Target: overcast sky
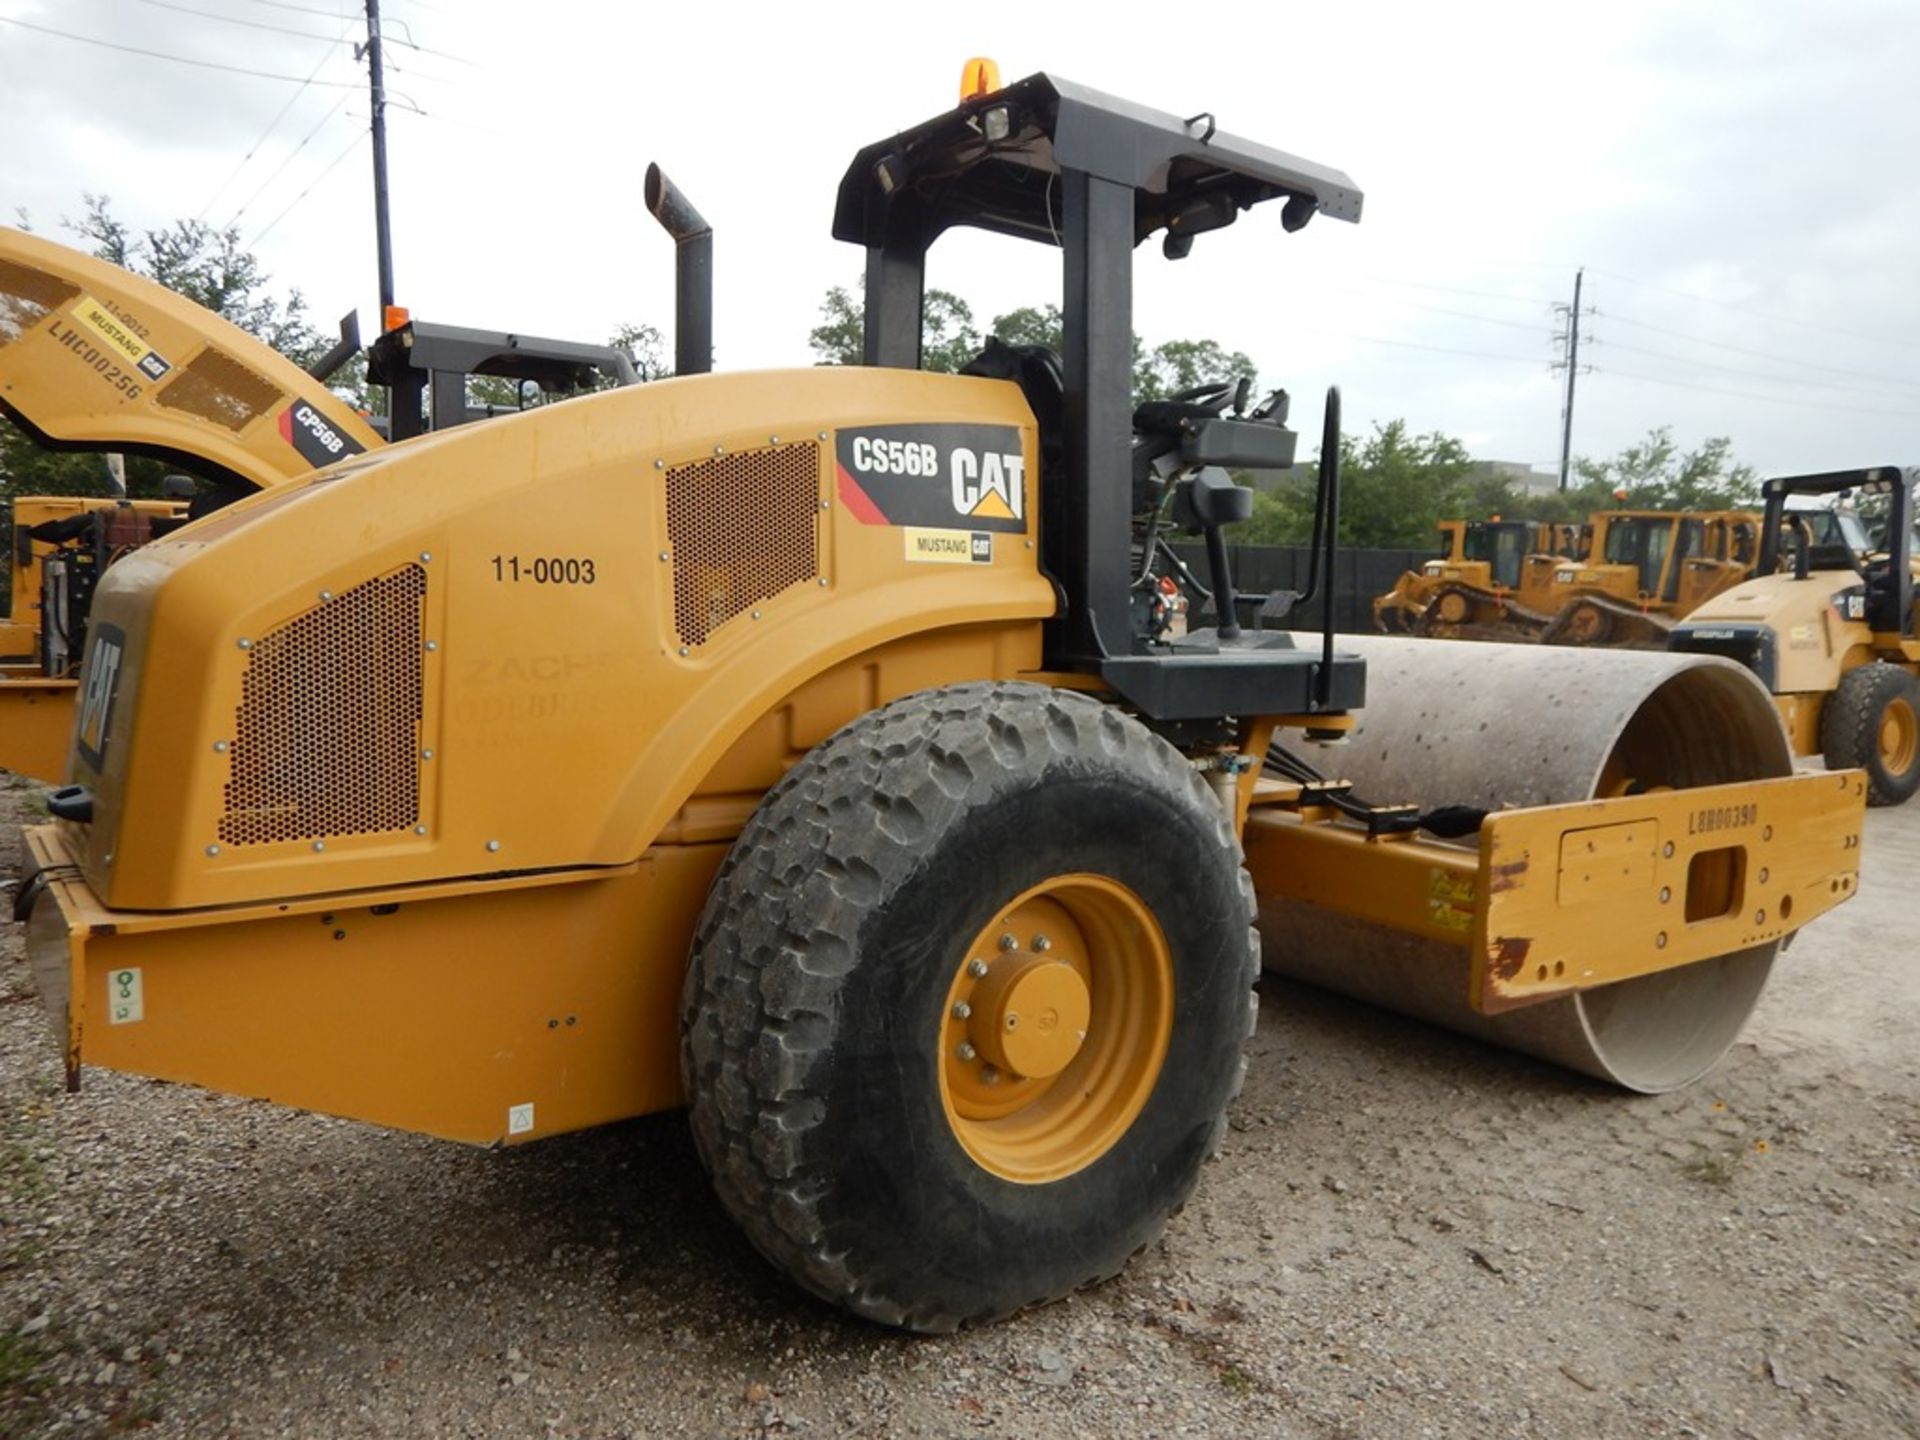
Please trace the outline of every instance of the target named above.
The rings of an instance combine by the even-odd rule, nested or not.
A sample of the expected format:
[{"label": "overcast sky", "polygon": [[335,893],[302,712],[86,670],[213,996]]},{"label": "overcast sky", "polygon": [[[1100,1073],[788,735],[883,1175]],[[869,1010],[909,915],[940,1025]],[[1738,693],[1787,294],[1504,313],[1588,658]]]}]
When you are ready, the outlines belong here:
[{"label": "overcast sky", "polygon": [[[1347,171],[1367,196],[1359,227],[1320,219],[1291,237],[1265,206],[1171,265],[1149,244],[1136,255],[1136,325],[1149,341],[1209,335],[1256,358],[1265,381],[1293,391],[1299,429],[1313,435],[1322,387],[1341,383],[1350,427],[1395,417],[1461,437],[1480,457],[1557,464],[1561,381],[1547,369],[1578,264],[1588,266],[1575,453],[1608,455],[1664,423],[1688,446],[1720,433],[1763,472],[1920,461],[1920,110],[1908,90],[1920,68],[1920,14],[1912,0],[1805,3],[1388,3],[1208,5],[619,4],[606,0],[385,0],[395,96],[390,142],[398,298],[422,318],[597,341],[628,320],[672,326],[671,246],[641,207],[645,164],[657,159],[716,227],[716,361],[723,370],[805,364],[822,292],[858,278],[861,254],[828,234],[836,184],[856,148],[951,106],[965,58],[990,54],[1010,79],[1042,69],[1178,114],[1213,110],[1222,128]],[[93,190],[142,227],[194,215],[236,224],[282,285],[302,289],[322,326],[356,305],[370,328],[377,316],[365,78],[351,45],[363,25],[353,0],[0,0],[0,19],[266,74],[193,67],[0,23],[0,218],[21,207],[49,234]],[[929,280],[968,298],[979,317],[1058,298],[1058,253],[1016,242],[956,233],[933,250]]]}]

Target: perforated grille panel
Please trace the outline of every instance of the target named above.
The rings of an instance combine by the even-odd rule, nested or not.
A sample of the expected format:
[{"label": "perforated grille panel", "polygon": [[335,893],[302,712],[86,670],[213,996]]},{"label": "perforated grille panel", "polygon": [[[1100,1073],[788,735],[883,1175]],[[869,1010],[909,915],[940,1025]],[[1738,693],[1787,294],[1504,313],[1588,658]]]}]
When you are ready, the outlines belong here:
[{"label": "perforated grille panel", "polygon": [[221,351],[208,346],[155,396],[160,405],[191,414],[237,433],[284,398],[281,388]]},{"label": "perforated grille panel", "polygon": [[0,346],[4,346],[35,325],[47,314],[71,301],[80,292],[72,284],[40,270],[0,259]]},{"label": "perforated grille panel", "polygon": [[256,640],[249,654],[231,747],[220,839],[238,845],[396,831],[414,826],[420,810],[419,734],[423,703],[422,634],[426,576],[422,566],[409,565],[349,589]]},{"label": "perforated grille panel", "polygon": [[669,469],[666,478],[667,521],[674,568],[675,625],[681,642],[689,646],[703,645],[722,624],[785,590],[812,581],[818,575],[819,446],[810,440],[701,460]]}]

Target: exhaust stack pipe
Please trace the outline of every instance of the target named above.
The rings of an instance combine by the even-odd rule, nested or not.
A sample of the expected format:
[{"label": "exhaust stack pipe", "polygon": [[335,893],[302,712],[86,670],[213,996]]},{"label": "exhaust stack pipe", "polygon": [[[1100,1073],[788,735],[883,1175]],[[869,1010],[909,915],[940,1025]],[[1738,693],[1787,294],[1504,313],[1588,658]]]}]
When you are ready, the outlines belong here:
[{"label": "exhaust stack pipe", "polygon": [[648,210],[676,242],[675,375],[690,375],[712,371],[712,228],[666,176],[657,163],[648,165],[643,194]]}]

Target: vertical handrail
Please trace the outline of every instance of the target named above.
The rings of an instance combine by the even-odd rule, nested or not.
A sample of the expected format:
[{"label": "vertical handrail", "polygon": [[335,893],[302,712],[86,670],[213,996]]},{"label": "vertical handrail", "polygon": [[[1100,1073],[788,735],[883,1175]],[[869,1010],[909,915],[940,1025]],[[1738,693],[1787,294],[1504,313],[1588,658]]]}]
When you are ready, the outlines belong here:
[{"label": "vertical handrail", "polygon": [[[1323,598],[1322,659],[1315,681],[1315,702],[1321,708],[1331,707],[1334,636],[1334,567],[1339,519],[1341,401],[1338,386],[1328,388],[1321,446],[1319,483],[1320,493],[1316,507],[1316,547],[1323,542],[1326,587]],[[1321,552],[1316,548],[1316,572]]]}]

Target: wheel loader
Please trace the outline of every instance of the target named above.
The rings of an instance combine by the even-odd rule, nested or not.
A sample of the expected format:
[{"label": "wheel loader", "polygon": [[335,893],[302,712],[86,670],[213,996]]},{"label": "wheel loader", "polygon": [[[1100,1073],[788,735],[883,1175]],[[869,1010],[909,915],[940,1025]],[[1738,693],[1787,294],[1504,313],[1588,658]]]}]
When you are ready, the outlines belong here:
[{"label": "wheel loader", "polygon": [[[1490,611],[1495,616],[1523,590],[1537,588],[1540,575],[1584,558],[1585,526],[1494,520],[1484,521],[1448,520],[1437,526],[1446,544],[1442,556],[1426,562],[1419,572],[1405,571],[1391,591],[1372,602],[1376,629],[1385,634],[1441,634],[1463,639],[1463,629]],[[1498,632],[1483,638],[1513,638],[1509,633]]]},{"label": "wheel loader", "polygon": [[[181,476],[191,503],[24,496],[14,500],[11,535],[15,555],[11,613],[0,629],[0,768],[37,776],[58,776],[74,725],[75,674],[84,646],[93,587],[103,567],[188,514],[206,514],[243,496],[309,477],[315,469],[381,447],[386,436],[322,383],[359,348],[357,324],[343,324],[342,342],[308,374],[253,336],[178,294],[110,263],[22,231],[0,226],[0,409],[43,447],[58,450],[113,450],[181,464],[209,482],[203,489]],[[369,350],[371,379],[389,388],[395,439],[486,416],[467,402],[467,378],[487,374],[558,393],[603,382],[634,383],[631,361],[613,349],[418,322],[398,311]]]},{"label": "wheel loader", "polygon": [[[1728,656],[1747,666],[1772,692],[1796,756],[1822,756],[1829,768],[1856,767],[1867,774],[1869,804],[1896,805],[1920,791],[1920,613],[1915,600],[1914,469],[1882,467],[1770,479],[1763,488],[1766,512],[1757,574],[1698,608],[1668,638],[1672,652]],[[1804,511],[1803,501],[1830,502],[1849,496],[1885,506],[1877,542],[1868,539],[1856,516],[1844,510]]]},{"label": "wheel loader", "polygon": [[[1114,1275],[1192,1193],[1237,1091],[1263,962],[1646,1092],[1693,1080],[1731,1044],[1788,937],[1853,893],[1866,783],[1858,771],[1796,776],[1765,690],[1740,665],[1707,655],[1554,653],[1333,635],[1329,600],[1339,511],[1338,395],[1321,422],[1315,582],[1261,608],[1324,605],[1318,635],[1241,627],[1220,531],[1251,508],[1227,470],[1287,466],[1296,446],[1284,392],[1253,403],[1244,376],[1136,408],[1130,395],[1133,255],[1150,238],[1171,261],[1250,212],[1286,230],[1361,217],[1361,192],[1339,171],[1045,74],[968,86],[959,106],[859,150],[839,184],[832,234],[866,251],[863,365],[671,378],[372,450],[222,510],[128,556],[100,584],[67,783],[51,796],[15,906],[69,1066],[126,1070],[482,1145],[513,1145],[682,1104],[720,1199],[766,1257],[809,1291],[871,1320],[927,1332],[996,1319]],[[921,370],[926,252],[956,226],[1062,251],[1064,354],[990,341],[963,375]],[[1177,636],[1151,598],[1164,532],[1202,536],[1221,625]]]}]

